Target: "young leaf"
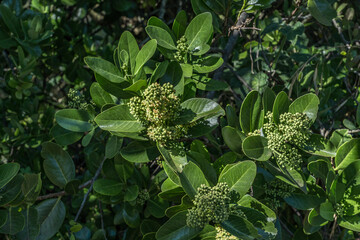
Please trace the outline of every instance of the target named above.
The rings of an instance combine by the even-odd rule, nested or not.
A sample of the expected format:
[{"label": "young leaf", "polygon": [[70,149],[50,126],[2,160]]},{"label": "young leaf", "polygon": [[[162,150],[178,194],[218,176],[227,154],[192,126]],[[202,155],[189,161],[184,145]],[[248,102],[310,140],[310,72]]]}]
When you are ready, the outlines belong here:
[{"label": "young leaf", "polygon": [[240,121],[240,125],[244,133],[246,134],[260,128],[261,116],[261,98],[258,92],[256,91],[251,91],[246,97],[243,102],[241,106],[239,118]]},{"label": "young leaf", "polygon": [[118,45],[118,51],[125,50],[128,54],[130,62],[131,73],[135,74],[134,73],[135,65],[135,60],[137,55],[139,51],[139,48],[135,38],[134,37],[129,31],[124,31],[126,32],[123,32],[120,38]]},{"label": "young leaf", "polygon": [[273,107],[273,119],[275,123],[279,124],[280,122],[280,115],[288,111],[289,110],[290,102],[286,93],[282,91],[276,96]]},{"label": "young leaf", "polygon": [[89,67],[91,69],[96,73],[113,83],[121,83],[126,81],[126,79],[121,76],[121,73],[116,66],[109,62],[103,59],[96,57],[85,57],[84,61]]},{"label": "young leaf", "polygon": [[187,16],[185,11],[183,10],[181,10],[176,16],[173,23],[172,28],[173,31],[176,37],[176,39],[180,39],[184,34],[186,29],[187,23]]},{"label": "young leaf", "polygon": [[137,75],[142,68],[145,64],[154,54],[156,50],[157,42],[155,39],[151,39],[153,40],[148,41],[141,49],[137,55],[136,58],[135,62],[135,66],[133,75]]},{"label": "young leaf", "polygon": [[209,39],[212,33],[212,17],[211,13],[207,12],[198,15],[192,20],[188,26],[185,31],[185,35],[189,48],[190,51],[206,43]]},{"label": "young leaf", "polygon": [[114,101],[110,95],[110,94],[105,91],[100,85],[99,83],[93,82],[90,88],[90,94],[93,100],[97,106],[101,107],[106,104],[110,104],[115,102]]},{"label": "young leaf", "polygon": [[157,40],[158,45],[167,49],[172,50],[177,50],[177,47],[176,47],[172,37],[171,36],[167,31],[159,27],[155,26],[148,25],[145,29],[150,38],[153,39]]}]

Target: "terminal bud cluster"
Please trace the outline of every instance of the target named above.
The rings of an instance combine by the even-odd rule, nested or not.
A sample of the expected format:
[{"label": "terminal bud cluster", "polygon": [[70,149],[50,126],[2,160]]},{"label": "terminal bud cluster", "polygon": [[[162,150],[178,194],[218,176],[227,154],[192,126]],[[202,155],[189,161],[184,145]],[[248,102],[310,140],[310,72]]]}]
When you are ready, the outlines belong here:
[{"label": "terminal bud cluster", "polygon": [[187,132],[188,127],[183,125],[175,125],[174,121],[179,115],[181,108],[180,103],[180,99],[176,96],[174,88],[169,82],[162,85],[158,83],[153,83],[145,90],[142,97],[136,96],[130,99],[129,106],[131,114],[145,126],[147,136],[152,140],[158,142],[163,145],[166,145],[185,136]]},{"label": "terminal bud cluster", "polygon": [[309,128],[311,125],[311,121],[305,113],[291,113],[287,112],[280,115],[280,122],[277,126],[273,121],[273,114],[269,111],[266,116],[268,122],[263,125],[263,129],[266,137],[268,141],[268,146],[272,151],[278,163],[282,167],[288,166],[292,169],[300,169],[302,162],[302,157],[298,148],[306,144],[310,137],[310,133]]}]

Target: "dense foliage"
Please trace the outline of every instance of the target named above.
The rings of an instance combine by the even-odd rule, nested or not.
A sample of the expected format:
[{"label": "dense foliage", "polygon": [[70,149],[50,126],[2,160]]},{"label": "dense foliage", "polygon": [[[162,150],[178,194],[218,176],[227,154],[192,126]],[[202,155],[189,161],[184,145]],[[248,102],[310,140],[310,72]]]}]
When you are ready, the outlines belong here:
[{"label": "dense foliage", "polygon": [[360,56],[360,5],[350,0],[179,0],[135,0],[2,0],[0,6],[0,115],[1,119],[0,166],[0,238],[33,240],[62,239],[141,239],[145,240],[232,239],[358,239],[360,235]]}]

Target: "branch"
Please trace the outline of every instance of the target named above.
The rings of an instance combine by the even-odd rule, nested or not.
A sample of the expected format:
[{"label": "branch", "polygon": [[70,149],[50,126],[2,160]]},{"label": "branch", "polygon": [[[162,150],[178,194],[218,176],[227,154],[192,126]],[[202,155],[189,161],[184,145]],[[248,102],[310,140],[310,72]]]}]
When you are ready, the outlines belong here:
[{"label": "branch", "polygon": [[[60,191],[62,192],[52,193],[45,195],[37,197],[36,201],[40,201],[51,198],[55,198],[67,195],[68,194],[64,191]],[[79,186],[79,190],[80,190],[84,188],[85,188],[90,185],[92,180],[90,180],[88,181],[83,184]]]},{"label": "branch", "polygon": [[107,158],[105,156],[104,158],[100,164],[100,165],[96,172],[94,176],[91,180],[91,184],[89,188],[87,193],[85,195],[82,202],[80,207],[78,211],[74,220],[76,223],[85,205],[87,199],[89,195],[93,188],[93,184],[100,174],[104,163]]},{"label": "branch", "polygon": [[159,18],[163,20],[164,18],[164,17],[166,10],[166,6],[167,0],[162,0],[161,3],[159,14]]},{"label": "branch", "polygon": [[229,38],[224,50],[223,58],[224,62],[223,65],[218,68],[215,72],[213,79],[218,80],[220,79],[224,68],[227,63],[240,35],[240,29],[237,28],[240,28],[244,24],[247,18],[247,14],[246,12],[242,12],[235,26],[231,28],[234,28],[234,30]]},{"label": "branch", "polygon": [[347,49],[349,49],[352,47],[349,44],[349,43],[345,38],[342,32],[342,30],[339,24],[337,23],[335,18],[331,20],[333,21],[332,22],[335,28],[337,29],[340,36],[345,45],[346,45]]}]

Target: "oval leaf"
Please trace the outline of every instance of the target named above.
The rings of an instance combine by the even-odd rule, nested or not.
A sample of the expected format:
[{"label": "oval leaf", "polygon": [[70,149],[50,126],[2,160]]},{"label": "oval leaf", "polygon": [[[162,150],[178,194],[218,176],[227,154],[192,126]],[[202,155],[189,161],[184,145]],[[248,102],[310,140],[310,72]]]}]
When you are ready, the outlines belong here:
[{"label": "oval leaf", "polygon": [[55,118],[58,124],[62,127],[68,130],[75,132],[84,132],[92,130],[93,127],[91,123],[89,122],[92,118],[88,112],[84,110],[72,109],[64,109],[59,111],[55,114]]},{"label": "oval leaf", "polygon": [[245,155],[250,158],[253,159],[260,161],[266,161],[271,158],[272,154],[271,150],[267,147],[267,140],[266,138],[259,135],[255,135],[257,136],[250,136],[246,138],[245,139],[242,145],[243,150]]}]

